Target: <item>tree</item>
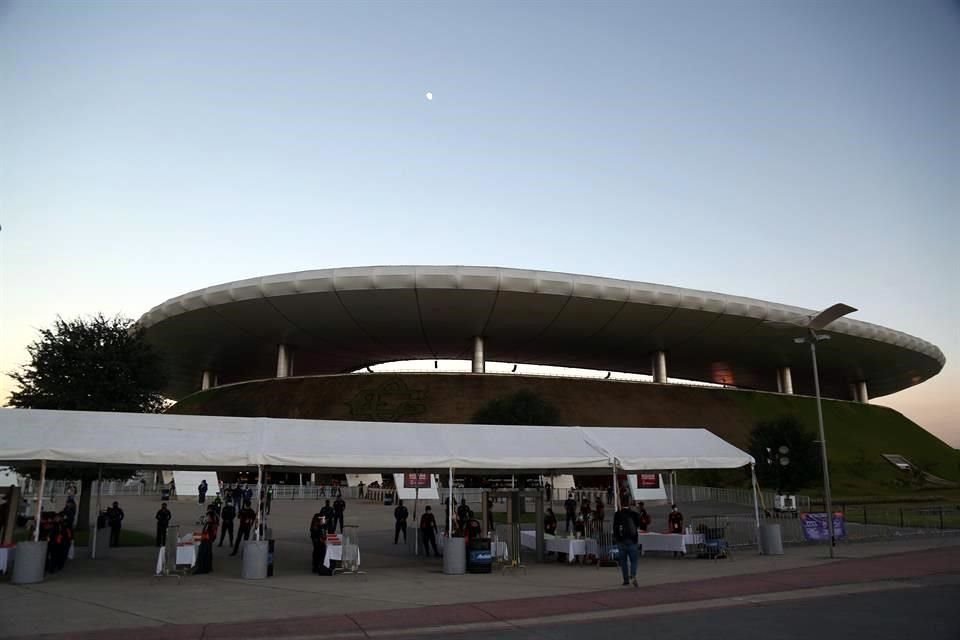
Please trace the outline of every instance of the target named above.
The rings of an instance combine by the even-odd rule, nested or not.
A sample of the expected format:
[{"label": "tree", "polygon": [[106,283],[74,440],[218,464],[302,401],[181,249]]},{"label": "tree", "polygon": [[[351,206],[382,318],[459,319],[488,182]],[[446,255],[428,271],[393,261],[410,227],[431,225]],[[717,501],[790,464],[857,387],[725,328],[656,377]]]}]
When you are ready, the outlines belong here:
[{"label": "tree", "polygon": [[[17,384],[8,401],[9,406],[38,409],[134,412],[158,412],[164,409],[166,402],[160,391],[165,383],[160,357],[145,340],[143,329],[127,319],[98,314],[88,319],[65,320],[58,317],[52,328],[40,330],[40,338],[27,347],[31,359],[22,369],[8,374]],[[78,531],[89,526],[89,504],[92,482],[98,475],[91,469],[66,468],[48,473],[51,478],[80,479],[82,483],[77,525]],[[129,469],[104,469],[104,477],[121,478],[130,476]],[[36,468],[19,467],[17,471],[26,474],[36,473]]]},{"label": "tree", "polygon": [[[769,487],[775,486],[779,492],[792,492],[813,484],[820,473],[820,466],[816,441],[813,432],[806,430],[798,420],[791,416],[785,416],[773,421],[759,422],[750,434],[749,452],[755,458],[757,476],[761,484]],[[781,451],[781,447],[786,447],[786,452]]]},{"label": "tree", "polygon": [[522,390],[509,395],[492,400],[478,410],[471,419],[474,424],[531,425],[550,426],[559,424],[559,414],[556,407],[531,391]]}]

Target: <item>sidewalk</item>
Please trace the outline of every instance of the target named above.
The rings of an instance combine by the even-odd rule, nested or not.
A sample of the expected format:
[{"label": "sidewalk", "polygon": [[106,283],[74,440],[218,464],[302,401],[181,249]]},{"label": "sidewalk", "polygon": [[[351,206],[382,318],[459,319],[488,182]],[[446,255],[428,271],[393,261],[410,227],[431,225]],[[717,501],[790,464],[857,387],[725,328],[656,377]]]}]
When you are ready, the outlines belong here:
[{"label": "sidewalk", "polygon": [[733,606],[746,598],[798,597],[841,584],[840,593],[905,586],[898,581],[944,574],[960,574],[960,538],[946,537],[843,546],[838,560],[826,560],[823,547],[790,548],[783,557],[763,557],[743,551],[730,560],[641,559],[641,588],[619,587],[617,569],[548,564],[531,566],[526,572],[475,576],[444,576],[437,565],[378,570],[365,576],[290,576],[255,582],[201,575],[179,582],[171,579],[83,576],[25,587],[0,584],[0,637],[23,636],[85,640],[137,637],[142,640],[230,638],[244,640],[256,638],[289,639],[310,637],[347,638],[444,633],[527,623],[658,613],[683,607]]}]

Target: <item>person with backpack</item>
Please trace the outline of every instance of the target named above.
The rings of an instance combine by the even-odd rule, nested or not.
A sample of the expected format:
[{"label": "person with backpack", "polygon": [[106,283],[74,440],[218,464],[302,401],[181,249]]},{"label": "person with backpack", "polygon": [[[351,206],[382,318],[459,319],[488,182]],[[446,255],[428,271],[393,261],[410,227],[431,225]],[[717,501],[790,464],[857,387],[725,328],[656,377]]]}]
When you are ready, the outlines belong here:
[{"label": "person with backpack", "polygon": [[419,524],[421,538],[423,539],[423,544],[426,557],[430,557],[430,546],[432,545],[436,556],[440,557],[436,542],[436,534],[438,530],[437,523],[430,506],[426,506]]},{"label": "person with backpack", "polygon": [[638,559],[638,549],[640,522],[640,516],[631,510],[628,504],[624,503],[614,516],[613,527],[614,539],[618,547],[618,558],[623,580],[622,585],[626,586],[632,583],[634,587],[639,587],[636,579]]},{"label": "person with backpack", "polygon": [[409,515],[408,509],[403,505],[403,501],[401,499],[394,511],[395,523],[395,533],[394,544],[398,543],[399,536],[402,531],[404,539],[405,544],[407,540],[407,519]]}]

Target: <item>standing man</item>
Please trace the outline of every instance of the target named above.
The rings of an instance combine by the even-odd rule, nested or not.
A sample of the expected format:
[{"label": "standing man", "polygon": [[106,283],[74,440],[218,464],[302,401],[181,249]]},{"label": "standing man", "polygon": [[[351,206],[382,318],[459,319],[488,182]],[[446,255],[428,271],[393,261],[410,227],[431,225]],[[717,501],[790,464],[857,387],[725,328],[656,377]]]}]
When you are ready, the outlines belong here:
[{"label": "standing man", "polygon": [[272,484],[267,486],[266,499],[266,512],[268,516],[271,512],[271,508],[274,490]]},{"label": "standing man", "polygon": [[599,495],[598,495],[595,500],[593,515],[593,523],[594,533],[597,535],[603,535],[603,529],[605,513],[604,505]]},{"label": "standing man", "polygon": [[114,501],[111,507],[107,511],[107,518],[110,529],[110,539],[109,546],[114,547],[119,546],[119,540],[122,523],[124,516],[124,512],[119,506],[118,502]]},{"label": "standing man", "polygon": [[326,550],[325,546],[326,524],[324,516],[319,512],[314,514],[310,522],[309,533],[313,547],[312,562],[312,572],[316,574],[321,574],[322,567]]},{"label": "standing man", "polygon": [[487,523],[486,523],[488,532],[492,532],[495,530],[494,521],[493,510],[494,502],[492,498],[488,496],[487,501]]},{"label": "standing man", "polygon": [[198,501],[201,505],[205,503],[205,499],[208,488],[206,479],[203,479],[198,487]]},{"label": "standing man", "polygon": [[251,507],[249,501],[243,503],[244,504],[238,515],[239,521],[239,527],[231,556],[237,555],[241,540],[249,540],[251,531],[256,519],[256,514]]},{"label": "standing man", "polygon": [[240,511],[242,507],[243,497],[243,491],[238,482],[231,491],[230,496],[232,499],[234,507],[236,512]]},{"label": "standing man", "polygon": [[207,510],[201,535],[201,543],[199,547],[194,574],[205,574],[212,572],[212,549],[213,541],[216,539],[219,520],[212,504]]},{"label": "standing man", "polygon": [[566,516],[566,524],[565,522],[566,533],[569,534],[571,529],[571,524],[575,524],[576,520],[576,512],[577,504],[571,491],[564,503],[564,505]]},{"label": "standing man", "polygon": [[643,502],[638,502],[638,509],[639,523],[638,527],[642,532],[647,532],[649,526],[651,522],[651,518],[645,509]]},{"label": "standing man", "polygon": [[335,532],[335,513],[334,509],[331,505],[329,499],[325,499],[325,506],[318,512],[323,516],[326,525],[327,533],[331,534]]},{"label": "standing man", "polygon": [[77,506],[73,496],[68,494],[63,512],[66,523],[72,527],[75,521],[77,510]]},{"label": "standing man", "polygon": [[547,507],[544,517],[544,533],[555,536],[558,524],[557,519],[551,508],[553,507]]},{"label": "standing man", "polygon": [[156,519],[157,523],[156,528],[156,546],[161,547],[165,546],[167,529],[172,516],[171,512],[168,510],[167,503],[163,502],[160,508],[156,514]]},{"label": "standing man", "polygon": [[344,512],[346,504],[341,495],[338,496],[334,503],[334,508],[336,523],[339,523],[340,533],[343,533],[344,516]]},{"label": "standing man", "polygon": [[671,512],[668,517],[668,522],[669,532],[675,534],[683,534],[683,516],[676,504],[673,504]]},{"label": "standing man", "polygon": [[395,523],[395,535],[394,544],[398,543],[399,536],[402,531],[404,539],[405,544],[407,540],[407,519],[409,515],[408,509],[403,505],[403,501],[399,499],[398,504],[394,511]]},{"label": "standing man", "polygon": [[252,504],[253,494],[253,489],[248,485],[246,485],[242,495],[243,495],[243,499],[245,503]]},{"label": "standing man", "polygon": [[236,510],[231,502],[227,502],[223,507],[221,513],[222,522],[221,523],[221,533],[218,547],[222,547],[225,536],[229,532],[229,546],[233,547],[234,541],[234,520],[237,514]]},{"label": "standing man", "polygon": [[358,497],[361,499],[365,498],[364,497],[364,484],[362,480],[361,480],[358,485]]},{"label": "standing man", "polygon": [[628,504],[624,503],[621,508],[614,516],[613,529],[614,539],[618,546],[618,557],[623,579],[622,585],[626,586],[632,583],[634,587],[639,587],[636,579],[638,556],[638,531],[640,527],[640,516],[631,510]]},{"label": "standing man", "polygon": [[436,534],[438,530],[436,519],[431,512],[431,507],[427,505],[420,521],[419,526],[426,556],[430,557],[430,545],[432,545],[434,550],[435,555],[439,557],[440,554],[437,548],[436,539]]}]

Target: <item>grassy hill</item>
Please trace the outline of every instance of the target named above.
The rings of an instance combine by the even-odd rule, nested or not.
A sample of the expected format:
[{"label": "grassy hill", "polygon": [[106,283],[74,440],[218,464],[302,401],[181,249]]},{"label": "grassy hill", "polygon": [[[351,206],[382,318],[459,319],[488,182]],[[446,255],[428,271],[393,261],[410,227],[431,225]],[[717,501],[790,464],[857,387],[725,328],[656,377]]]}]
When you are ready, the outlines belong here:
[{"label": "grassy hill", "polygon": [[[264,380],[217,388],[191,395],[170,409],[171,413],[187,414],[421,422],[466,423],[485,402],[525,388],[555,405],[564,424],[590,426],[705,427],[735,445],[745,449],[755,423],[793,415],[811,432],[817,431],[816,408],[814,398],[728,389],[613,381],[507,375],[437,374],[357,374]],[[899,496],[904,499],[955,494],[960,500],[960,490],[949,490],[927,483],[895,468],[880,456],[899,453],[930,474],[960,483],[960,453],[898,412],[879,405],[825,399],[823,406],[834,493],[840,497]],[[713,482],[738,483],[744,481],[741,473],[707,474]],[[808,493],[815,494],[820,490],[817,484]]]}]

